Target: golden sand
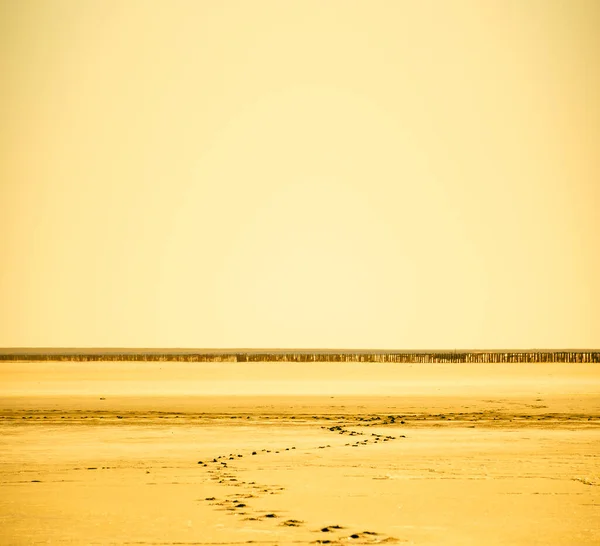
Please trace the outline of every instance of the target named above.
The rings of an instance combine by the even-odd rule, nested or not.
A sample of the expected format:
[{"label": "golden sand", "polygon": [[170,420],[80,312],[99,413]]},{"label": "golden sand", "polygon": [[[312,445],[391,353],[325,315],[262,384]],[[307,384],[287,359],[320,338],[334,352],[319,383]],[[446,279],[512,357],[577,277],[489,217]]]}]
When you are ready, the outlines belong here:
[{"label": "golden sand", "polygon": [[[451,367],[431,376],[432,369],[396,369],[388,379],[397,386],[397,394],[299,394],[290,387],[286,395],[129,394],[114,376],[113,392],[75,396],[70,389],[86,391],[85,380],[74,374],[70,385],[56,368],[52,389],[43,373],[35,395],[22,395],[30,380],[26,369],[3,376],[0,421],[0,536],[5,544],[365,544],[467,545],[598,544],[600,540],[600,393],[594,368],[535,368],[524,373],[522,368],[488,370],[489,381],[477,380],[479,371]],[[213,386],[220,384],[218,368],[195,368],[190,377],[212,376]],[[293,386],[292,368],[273,378]],[[348,381],[359,380],[359,371],[348,368]],[[121,372],[131,380],[137,372],[121,367]],[[333,373],[332,369],[319,368],[320,375]]]}]

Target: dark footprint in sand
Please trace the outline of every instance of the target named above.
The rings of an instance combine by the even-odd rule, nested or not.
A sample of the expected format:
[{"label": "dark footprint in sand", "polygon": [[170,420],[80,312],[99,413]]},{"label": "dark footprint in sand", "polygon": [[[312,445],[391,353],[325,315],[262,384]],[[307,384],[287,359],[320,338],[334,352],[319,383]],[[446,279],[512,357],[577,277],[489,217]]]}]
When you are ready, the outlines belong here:
[{"label": "dark footprint in sand", "polygon": [[[368,539],[372,540],[380,534],[372,531],[364,531],[360,533],[354,533],[347,538],[354,540],[360,539]],[[392,537],[388,537],[383,539],[376,539],[376,543],[396,543],[398,540]]]},{"label": "dark footprint in sand", "polygon": [[334,530],[338,530],[343,529],[343,527],[339,525],[330,525],[320,529],[320,532],[330,532]]},{"label": "dark footprint in sand", "polygon": [[281,525],[291,527],[297,527],[302,525],[303,521],[299,520],[291,519],[289,520],[287,520],[281,523]]}]

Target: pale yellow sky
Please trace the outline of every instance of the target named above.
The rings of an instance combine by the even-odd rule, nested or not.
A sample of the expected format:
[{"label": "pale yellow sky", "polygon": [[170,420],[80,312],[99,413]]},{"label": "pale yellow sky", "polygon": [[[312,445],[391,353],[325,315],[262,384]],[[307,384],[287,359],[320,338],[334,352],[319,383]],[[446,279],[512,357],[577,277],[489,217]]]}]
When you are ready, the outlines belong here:
[{"label": "pale yellow sky", "polygon": [[0,0],[0,70],[2,82],[0,147],[0,346],[86,346],[464,348],[600,347],[600,32],[600,4],[594,0],[444,1],[171,1]]}]

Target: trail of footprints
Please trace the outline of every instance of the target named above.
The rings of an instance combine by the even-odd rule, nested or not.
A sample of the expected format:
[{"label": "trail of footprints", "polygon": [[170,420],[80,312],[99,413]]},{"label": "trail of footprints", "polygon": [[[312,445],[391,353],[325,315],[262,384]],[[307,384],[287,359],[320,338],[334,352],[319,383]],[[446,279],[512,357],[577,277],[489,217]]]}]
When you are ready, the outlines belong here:
[{"label": "trail of footprints", "polygon": [[[393,436],[389,436],[373,433],[371,433],[371,439],[366,439],[354,442],[355,443],[347,443],[343,445],[347,446],[356,447],[368,445],[372,439],[374,444],[381,442],[386,442],[400,438],[405,438],[405,435]],[[322,426],[321,428],[334,432],[338,432],[340,434],[347,434],[350,436],[365,436],[365,433],[348,430],[338,425],[330,427]]]},{"label": "trail of footprints", "polygon": [[[246,521],[260,521],[271,520],[283,527],[299,527],[304,526],[305,521],[294,519],[285,519],[275,511],[258,512],[249,506],[251,499],[280,493],[286,488],[273,485],[267,485],[241,479],[234,471],[233,465],[245,455],[237,453],[227,455],[220,455],[212,459],[198,461],[197,464],[207,468],[209,479],[219,484],[243,488],[244,492],[225,495],[223,499],[212,496],[203,499],[216,509],[241,517]],[[399,542],[393,537],[389,537],[373,531],[352,532],[340,525],[327,525],[318,529],[313,529],[314,533],[322,537],[315,540],[314,544],[338,544],[350,541],[358,544],[391,543]],[[394,436],[377,434],[372,433],[370,437],[351,443],[347,443],[343,446],[356,447],[390,441],[405,437],[405,435]],[[366,436],[364,432],[358,432],[336,425],[322,428],[339,434],[353,436]],[[263,449],[259,451],[252,451],[249,456],[258,456],[296,450],[295,446],[277,450]],[[328,444],[306,449],[324,449],[333,447]]]}]

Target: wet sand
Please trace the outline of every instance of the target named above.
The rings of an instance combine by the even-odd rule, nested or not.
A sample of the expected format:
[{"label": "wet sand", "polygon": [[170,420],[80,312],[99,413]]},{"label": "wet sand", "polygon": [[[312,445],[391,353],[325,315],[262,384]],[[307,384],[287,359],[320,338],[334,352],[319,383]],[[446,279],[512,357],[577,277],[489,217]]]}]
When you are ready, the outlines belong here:
[{"label": "wet sand", "polygon": [[41,380],[37,394],[25,397],[14,374],[0,388],[0,536],[3,544],[387,544],[600,544],[600,397],[596,372],[588,367],[580,375],[563,370],[557,381],[528,382],[501,371],[507,379],[494,393],[493,379],[476,391],[469,386],[477,371],[444,387],[443,372],[434,382],[429,375],[417,394],[377,395],[302,395],[290,392],[284,395],[131,395],[118,388],[104,395],[38,394],[46,388]]}]

